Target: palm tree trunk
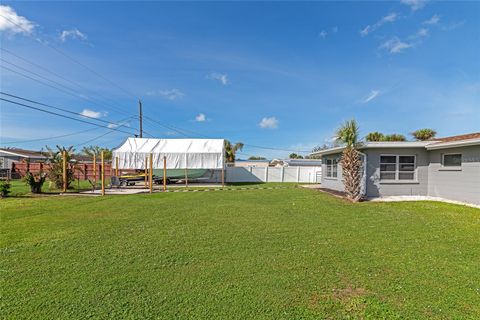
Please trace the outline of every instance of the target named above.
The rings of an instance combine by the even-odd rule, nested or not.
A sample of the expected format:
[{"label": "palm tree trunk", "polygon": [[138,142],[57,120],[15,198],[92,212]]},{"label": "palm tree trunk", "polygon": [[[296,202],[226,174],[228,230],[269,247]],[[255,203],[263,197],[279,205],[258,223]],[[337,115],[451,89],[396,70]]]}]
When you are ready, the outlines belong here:
[{"label": "palm tree trunk", "polygon": [[357,202],[362,198],[361,191],[361,177],[362,179],[361,169],[362,163],[359,152],[353,147],[346,147],[343,152],[342,158],[340,162],[342,167],[343,173],[343,181],[347,198],[353,202]]}]

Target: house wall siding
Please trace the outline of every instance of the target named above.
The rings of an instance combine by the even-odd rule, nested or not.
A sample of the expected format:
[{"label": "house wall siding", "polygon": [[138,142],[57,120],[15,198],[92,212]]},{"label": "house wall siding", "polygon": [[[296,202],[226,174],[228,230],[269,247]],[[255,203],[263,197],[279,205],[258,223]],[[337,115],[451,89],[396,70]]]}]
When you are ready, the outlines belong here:
[{"label": "house wall siding", "polygon": [[327,159],[336,159],[340,162],[341,153],[337,153],[339,154],[326,155],[322,157],[322,173],[321,184],[323,188],[325,188],[344,192],[344,185],[342,179],[342,169],[340,164],[337,165],[337,178],[330,178],[326,177],[327,171]]},{"label": "house wall siding", "polygon": [[[381,197],[390,196],[415,195],[426,196],[428,192],[428,164],[429,158],[427,150],[423,148],[390,148],[368,149],[363,151],[367,156],[367,197]],[[402,181],[400,182],[384,182],[380,181],[380,156],[389,154],[396,155],[416,155],[416,182],[411,182]]]},{"label": "house wall siding", "polygon": [[[453,200],[472,203],[480,205],[480,146],[468,146],[470,147],[454,148],[429,151],[429,159],[430,163],[429,170],[429,180],[428,195]],[[462,163],[461,170],[445,170],[446,168],[442,167],[442,154],[447,154],[450,153],[462,153]]]}]

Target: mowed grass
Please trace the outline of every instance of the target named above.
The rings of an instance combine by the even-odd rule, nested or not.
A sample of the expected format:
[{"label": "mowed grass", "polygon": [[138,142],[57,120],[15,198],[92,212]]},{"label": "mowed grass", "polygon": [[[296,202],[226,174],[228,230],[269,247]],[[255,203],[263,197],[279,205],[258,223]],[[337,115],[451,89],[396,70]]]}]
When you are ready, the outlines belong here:
[{"label": "mowed grass", "polygon": [[284,319],[353,318],[478,319],[480,315],[480,210],[466,207],[434,202],[398,203],[367,203],[353,204],[313,190],[292,188],[271,190],[243,190],[100,197],[67,197],[15,198],[1,200],[1,319],[174,319]]}]

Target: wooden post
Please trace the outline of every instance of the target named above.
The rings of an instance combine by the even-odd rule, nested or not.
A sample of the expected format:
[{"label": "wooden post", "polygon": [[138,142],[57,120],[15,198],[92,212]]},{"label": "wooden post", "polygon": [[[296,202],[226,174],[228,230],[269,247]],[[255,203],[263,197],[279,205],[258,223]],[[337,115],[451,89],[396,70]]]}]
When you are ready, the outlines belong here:
[{"label": "wooden post", "polygon": [[164,156],[163,159],[163,191],[165,192],[167,188],[166,187],[167,180],[166,167],[166,156]]},{"label": "wooden post", "polygon": [[62,154],[63,162],[63,171],[62,169],[63,177],[62,175],[63,181],[63,192],[66,192],[67,190],[67,157],[66,150],[63,150]]},{"label": "wooden post", "polygon": [[185,156],[185,187],[188,188],[188,162],[187,153]]},{"label": "wooden post", "polygon": [[185,168],[185,187],[188,188],[188,175],[187,168]]},{"label": "wooden post", "polygon": [[103,197],[105,194],[105,174],[104,165],[105,167],[104,158],[104,151],[102,151],[101,154],[101,193]]},{"label": "wooden post", "polygon": [[93,174],[94,186],[94,190],[96,189],[97,175],[97,171],[96,156],[97,155],[93,154]]},{"label": "wooden post", "polygon": [[115,158],[115,174],[118,178],[118,170],[119,160],[118,156],[116,157]]},{"label": "wooden post", "polygon": [[147,188],[148,178],[148,156],[145,156],[144,173],[144,184],[145,188]]},{"label": "wooden post", "polygon": [[153,155],[154,154],[150,153],[149,160],[149,185],[150,193],[154,192],[153,191]]},{"label": "wooden post", "polygon": [[225,184],[225,167],[226,166],[222,165],[221,176],[222,188],[224,188]]}]

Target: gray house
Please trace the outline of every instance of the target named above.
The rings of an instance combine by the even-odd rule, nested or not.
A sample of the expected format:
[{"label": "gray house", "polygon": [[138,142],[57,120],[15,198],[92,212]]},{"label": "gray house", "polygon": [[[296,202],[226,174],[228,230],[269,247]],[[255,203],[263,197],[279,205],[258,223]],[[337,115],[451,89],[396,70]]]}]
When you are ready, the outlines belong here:
[{"label": "gray house", "polygon": [[[436,197],[480,205],[480,133],[473,133],[464,135],[442,138],[426,141],[404,142],[369,142],[360,147],[363,165],[363,172],[362,193],[367,198],[394,196],[425,196]],[[339,162],[344,147],[337,147],[316,152],[311,154],[322,157],[322,187],[338,191],[344,191],[344,186],[342,180],[342,169]]]}]

